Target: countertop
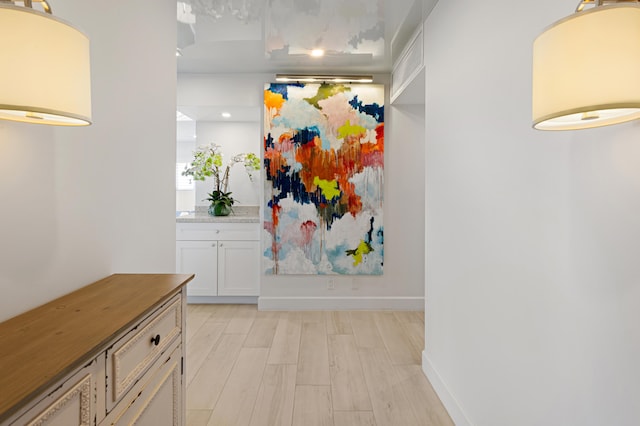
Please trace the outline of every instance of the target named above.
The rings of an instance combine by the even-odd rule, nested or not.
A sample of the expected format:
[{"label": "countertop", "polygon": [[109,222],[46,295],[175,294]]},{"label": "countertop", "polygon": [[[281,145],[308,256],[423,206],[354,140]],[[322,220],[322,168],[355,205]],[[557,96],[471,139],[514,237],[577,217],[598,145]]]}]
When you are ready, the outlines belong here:
[{"label": "countertop", "polygon": [[59,298],[39,307],[0,323],[0,424],[35,397],[98,354],[113,338],[133,325],[139,318],[170,298],[192,279],[194,275],[182,274],[115,274]]},{"label": "countertop", "polygon": [[208,214],[208,207],[204,206],[196,206],[196,211],[190,214],[176,217],[176,223],[201,223],[205,222],[220,223],[259,223],[259,206],[233,206],[231,215],[225,216],[212,216]]}]

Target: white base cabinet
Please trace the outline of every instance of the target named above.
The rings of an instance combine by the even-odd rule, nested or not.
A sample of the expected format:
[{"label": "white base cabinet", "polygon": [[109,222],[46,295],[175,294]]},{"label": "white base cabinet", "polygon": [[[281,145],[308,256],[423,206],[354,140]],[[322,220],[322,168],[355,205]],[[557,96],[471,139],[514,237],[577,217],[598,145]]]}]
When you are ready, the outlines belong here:
[{"label": "white base cabinet", "polygon": [[216,223],[206,222],[204,223],[177,223],[176,260],[176,272],[181,273],[195,273],[195,278],[187,285],[187,296],[259,296],[260,268],[260,256],[259,223]]}]

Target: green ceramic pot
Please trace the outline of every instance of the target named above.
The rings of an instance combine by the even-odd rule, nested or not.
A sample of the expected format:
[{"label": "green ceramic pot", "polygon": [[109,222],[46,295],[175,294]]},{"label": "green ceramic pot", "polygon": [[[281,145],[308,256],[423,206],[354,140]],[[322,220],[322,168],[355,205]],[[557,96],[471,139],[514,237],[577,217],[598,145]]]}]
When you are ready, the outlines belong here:
[{"label": "green ceramic pot", "polygon": [[228,216],[231,212],[231,207],[221,203],[217,204],[213,204],[209,206],[208,213],[213,216]]}]

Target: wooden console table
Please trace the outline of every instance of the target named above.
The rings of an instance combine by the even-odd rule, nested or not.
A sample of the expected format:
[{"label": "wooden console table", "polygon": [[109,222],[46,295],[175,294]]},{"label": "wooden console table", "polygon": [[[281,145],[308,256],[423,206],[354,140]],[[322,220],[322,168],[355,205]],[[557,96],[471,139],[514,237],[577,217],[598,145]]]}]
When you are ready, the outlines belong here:
[{"label": "wooden console table", "polygon": [[185,349],[185,286],[194,276],[186,274],[115,274],[8,320],[0,324],[0,425],[75,425],[128,424],[138,421],[156,425],[184,425],[184,382],[183,377]]}]

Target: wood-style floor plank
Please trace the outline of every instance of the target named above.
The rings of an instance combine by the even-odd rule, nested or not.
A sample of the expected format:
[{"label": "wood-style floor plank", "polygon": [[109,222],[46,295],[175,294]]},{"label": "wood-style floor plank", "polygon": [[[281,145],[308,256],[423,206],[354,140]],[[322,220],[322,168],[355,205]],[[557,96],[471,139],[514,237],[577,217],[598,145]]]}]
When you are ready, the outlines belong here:
[{"label": "wood-style floor plank", "polygon": [[333,426],[333,414],[330,390],[329,386],[301,385],[296,385],[292,426]]},{"label": "wood-style floor plank", "polygon": [[302,320],[301,314],[296,312],[288,312],[279,319],[272,342],[271,348],[268,360],[268,364],[297,364],[300,343]]},{"label": "wood-style floor plank", "polygon": [[411,343],[404,330],[401,324],[396,318],[392,312],[380,312],[375,314],[375,322],[393,365],[421,364],[421,354],[416,352],[415,348]]},{"label": "wood-style floor plank", "polygon": [[325,314],[327,330],[327,334],[353,334],[350,316],[348,311],[326,311]]},{"label": "wood-style floor plank", "polygon": [[206,320],[203,324],[190,340],[186,348],[186,355],[189,362],[186,369],[186,383],[189,385],[204,362],[210,351],[214,348],[222,334],[226,326],[226,322],[222,322],[218,320]]},{"label": "wood-style floor plank", "polygon": [[331,389],[334,410],[349,411],[368,411],[372,410],[370,399],[364,377],[363,372],[354,338],[352,335],[329,335],[328,340]]},{"label": "wood-style floor plank", "polygon": [[359,348],[384,348],[384,343],[375,324],[375,312],[359,311],[355,312],[350,312],[351,324],[356,343]]},{"label": "wood-style floor plank", "polygon": [[186,326],[186,337],[187,341],[191,341],[193,337],[200,329],[204,323],[211,315],[211,311],[202,307],[206,305],[187,305],[187,316],[188,320]]},{"label": "wood-style floor plank", "polygon": [[244,344],[245,347],[257,347],[270,348],[273,340],[278,323],[278,315],[274,315],[274,312],[257,312]]},{"label": "wood-style floor plank", "polygon": [[232,425],[245,425],[249,424],[264,371],[269,350],[265,348],[242,348],[239,353],[235,364],[220,395],[209,420],[209,426]]},{"label": "wood-style floor plank", "polygon": [[225,330],[225,333],[230,334],[248,334],[253,324],[257,311],[255,305],[236,305],[232,317],[229,321]]},{"label": "wood-style floor plank", "polygon": [[431,385],[424,375],[420,366],[412,365],[395,366],[396,373],[400,380],[399,384],[410,404],[416,417],[423,420],[425,426],[455,426],[449,416]]},{"label": "wood-style floor plank", "polygon": [[271,365],[268,364],[265,369],[253,412],[251,419],[250,426],[270,426],[291,425],[292,420],[295,392],[296,370],[296,366],[291,364]]},{"label": "wood-style floor plank", "polygon": [[379,425],[423,425],[416,417],[408,400],[399,385],[400,381],[395,372],[389,356],[384,349],[377,348],[375,349],[359,349],[359,353],[376,421]]},{"label": "wood-style floor plank", "polygon": [[207,426],[208,421],[210,417],[212,410],[186,410],[186,420],[187,426]]},{"label": "wood-style floor plank", "polygon": [[424,319],[421,317],[419,312],[413,311],[392,311],[393,314],[399,322],[404,323],[415,323],[424,325]]},{"label": "wood-style floor plank", "polygon": [[417,356],[421,358],[422,351],[424,350],[425,344],[424,319],[423,312],[409,311],[396,311],[392,313],[400,323],[409,341],[417,352]]},{"label": "wood-style floor plank", "polygon": [[319,322],[303,322],[299,353],[296,383],[310,385],[330,385],[330,379],[326,328],[324,321]]},{"label": "wood-style floor plank", "polygon": [[422,358],[422,352],[425,347],[425,342],[424,325],[419,324],[417,323],[411,322],[409,323],[402,323],[402,327],[411,345],[414,350],[414,357]]},{"label": "wood-style floor plank", "polygon": [[333,415],[334,417],[334,426],[376,426],[375,416],[372,411],[334,411]]},{"label": "wood-style floor plank", "polygon": [[[219,340],[217,345],[212,349],[201,366],[195,373],[193,380],[188,384],[187,391],[186,404],[188,409],[213,409],[226,383],[228,377],[235,363],[243,343],[246,336],[237,334],[223,334]],[[189,360],[187,357],[187,371],[189,371]]]},{"label": "wood-style floor plank", "polygon": [[325,311],[302,311],[301,314],[303,323],[304,322],[314,322],[318,323],[321,322],[325,323]]},{"label": "wood-style floor plank", "polygon": [[199,305],[202,306],[208,307],[208,311],[210,312],[210,319],[216,319],[227,322],[234,317],[236,310],[238,305],[224,304],[214,304],[212,305]]}]

